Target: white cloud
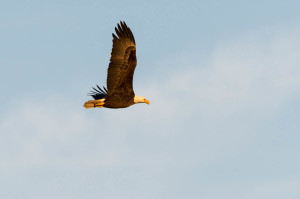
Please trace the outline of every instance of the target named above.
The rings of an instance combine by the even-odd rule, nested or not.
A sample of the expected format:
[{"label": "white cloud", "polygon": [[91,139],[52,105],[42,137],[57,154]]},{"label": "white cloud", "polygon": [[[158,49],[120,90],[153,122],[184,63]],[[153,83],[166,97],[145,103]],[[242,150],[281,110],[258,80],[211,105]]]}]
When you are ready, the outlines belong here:
[{"label": "white cloud", "polygon": [[[292,34],[288,33],[273,36],[268,41],[262,42],[259,40],[244,38],[222,46],[218,46],[209,59],[202,64],[197,64],[190,67],[186,67],[183,62],[181,70],[176,70],[176,74],[167,82],[164,88],[166,90],[170,89],[183,92],[183,99],[186,100],[185,106],[210,114],[223,114],[227,115],[231,113],[242,112],[261,109],[265,112],[271,111],[278,108],[285,103],[292,97],[296,95],[300,88],[300,83],[299,78],[300,71],[299,67],[300,61],[298,54],[300,50],[300,39],[297,34]],[[188,57],[183,58],[188,60]]]},{"label": "white cloud", "polygon": [[[167,186],[172,187],[174,182],[166,180],[181,172],[199,172],[204,166],[219,164],[224,159],[232,157],[239,158],[246,151],[250,150],[258,134],[265,133],[258,128],[262,121],[276,117],[282,110],[300,91],[299,66],[300,39],[297,31],[293,33],[287,32],[273,35],[266,41],[261,41],[254,37],[241,39],[218,46],[207,60],[191,63],[184,65],[185,60],[192,60],[187,55],[170,61],[174,68],[174,72],[155,82],[151,81],[147,86],[137,86],[135,90],[145,92],[152,105],[136,105],[127,109],[117,110],[102,109],[98,110],[84,110],[81,101],[70,99],[66,97],[50,96],[44,99],[14,100],[0,124],[0,169],[8,172],[21,171],[25,169],[59,169],[74,170],[75,175],[79,175],[80,179],[85,178],[76,171],[87,171],[97,169],[106,171],[111,169],[122,177],[109,177],[95,171],[88,175],[99,174],[99,180],[107,190],[121,189],[127,180],[145,192],[149,186],[156,192],[151,195],[160,198],[160,190]],[[67,181],[71,185],[78,186],[70,176]],[[125,191],[128,196],[135,191],[130,189]],[[183,192],[189,186],[188,182],[182,188]],[[189,180],[198,183],[192,175]],[[131,176],[126,175],[127,170],[131,170]],[[270,185],[269,191],[278,185]],[[255,192],[253,198],[260,198]],[[264,196],[264,189],[259,192]],[[94,178],[91,182],[98,183]],[[113,195],[119,197],[118,192]]]}]

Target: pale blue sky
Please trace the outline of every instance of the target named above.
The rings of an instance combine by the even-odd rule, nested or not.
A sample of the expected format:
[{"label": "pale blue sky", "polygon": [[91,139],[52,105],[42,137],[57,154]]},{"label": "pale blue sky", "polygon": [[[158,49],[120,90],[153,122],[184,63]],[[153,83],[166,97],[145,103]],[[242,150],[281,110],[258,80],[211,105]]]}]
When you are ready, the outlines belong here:
[{"label": "pale blue sky", "polygon": [[[183,198],[228,199],[300,199],[299,145],[300,89],[300,1],[294,1],[94,1],[20,1],[0,1],[0,85],[1,91],[0,108],[0,198],[11,199],[69,199],[97,198],[110,199],[120,198],[127,199],[179,199]],[[134,81],[135,94],[144,96],[151,101],[150,106],[138,104],[127,109],[114,110],[108,109],[85,110],[82,105],[88,99],[87,92],[96,84],[105,85],[107,68],[112,44],[111,34],[119,20],[124,20],[133,32],[136,40],[138,61]]]}]

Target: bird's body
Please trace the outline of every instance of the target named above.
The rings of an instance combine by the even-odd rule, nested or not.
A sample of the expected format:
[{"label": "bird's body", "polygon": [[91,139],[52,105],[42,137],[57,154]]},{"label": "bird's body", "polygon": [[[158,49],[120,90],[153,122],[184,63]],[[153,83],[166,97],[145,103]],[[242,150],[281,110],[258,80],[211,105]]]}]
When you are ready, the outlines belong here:
[{"label": "bird's body", "polygon": [[134,73],[137,64],[136,53],[136,47],[134,37],[131,31],[127,26],[125,22],[121,22],[118,24],[118,28],[115,29],[117,36],[113,35],[113,46],[111,54],[110,63],[108,68],[107,81],[107,90],[104,86],[102,90],[98,85],[90,94],[94,99],[87,102],[84,105],[85,108],[103,107],[110,108],[125,108],[130,106],[136,103],[145,103],[149,104],[149,101],[143,97],[135,96],[135,94],[132,86]]}]

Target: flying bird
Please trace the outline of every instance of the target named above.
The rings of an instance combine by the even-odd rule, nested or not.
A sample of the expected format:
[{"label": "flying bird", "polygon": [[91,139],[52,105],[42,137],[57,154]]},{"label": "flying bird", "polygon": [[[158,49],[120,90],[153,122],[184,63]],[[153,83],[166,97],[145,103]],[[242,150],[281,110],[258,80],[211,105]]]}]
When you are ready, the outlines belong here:
[{"label": "flying bird", "polygon": [[88,109],[97,107],[100,108],[104,107],[109,108],[125,108],[137,103],[142,103],[151,104],[145,97],[137,96],[135,94],[132,86],[134,73],[137,64],[136,51],[136,46],[134,37],[130,29],[125,22],[120,21],[120,22],[115,29],[116,35],[112,33],[113,39],[113,44],[110,61],[108,68],[107,79],[107,90],[104,86],[102,90],[98,85],[88,94],[95,99],[85,102],[84,107]]}]

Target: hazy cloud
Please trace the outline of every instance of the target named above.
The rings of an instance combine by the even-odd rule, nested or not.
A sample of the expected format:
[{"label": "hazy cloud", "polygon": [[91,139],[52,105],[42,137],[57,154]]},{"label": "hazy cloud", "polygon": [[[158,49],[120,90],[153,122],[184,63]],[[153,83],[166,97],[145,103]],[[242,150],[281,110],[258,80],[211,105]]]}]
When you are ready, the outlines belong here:
[{"label": "hazy cloud", "polygon": [[[174,70],[162,78],[144,85],[136,85],[136,91],[142,91],[151,102],[150,106],[138,104],[127,109],[117,110],[100,109],[84,110],[82,104],[85,99],[72,99],[58,95],[50,95],[45,98],[20,100],[12,101],[0,124],[0,169],[6,174],[0,185],[5,186],[4,179],[8,180],[8,186],[20,176],[23,188],[19,191],[29,197],[29,192],[37,191],[36,198],[40,198],[41,193],[51,191],[41,187],[48,185],[58,194],[73,198],[77,195],[93,198],[103,196],[107,198],[182,198],[188,191],[190,199],[205,196],[209,198],[264,198],[274,198],[273,190],[279,191],[282,197],[286,194],[290,194],[291,198],[298,196],[298,173],[293,182],[286,178],[272,183],[267,180],[268,176],[262,179],[262,184],[257,185],[247,181],[242,183],[241,192],[235,195],[236,188],[240,183],[238,179],[219,180],[228,178],[223,172],[233,176],[241,169],[240,175],[250,175],[257,171],[247,167],[255,162],[245,158],[254,156],[262,162],[261,169],[268,170],[264,157],[255,154],[270,155],[268,151],[259,145],[262,138],[267,148],[270,144],[267,131],[272,131],[275,136],[282,131],[276,128],[276,121],[280,116],[283,107],[287,106],[290,101],[299,96],[300,87],[299,74],[300,59],[298,53],[300,47],[299,30],[271,34],[267,41],[261,41],[258,33],[219,45],[207,59],[185,65],[183,60],[190,60],[188,53],[170,60],[170,64],[174,64]],[[11,188],[5,193],[8,198],[17,197]],[[207,190],[199,191],[197,185],[206,186]],[[55,178],[59,180],[64,188],[57,187]],[[36,182],[41,189],[37,190],[33,188]],[[274,167],[275,171],[282,172],[280,167]],[[54,193],[48,198],[59,198]],[[272,162],[276,158],[284,158],[282,153],[282,157],[271,157]],[[294,166],[299,165],[299,161],[294,160]],[[295,151],[287,149],[287,153],[295,153]],[[219,179],[218,186],[213,179]],[[214,187],[219,187],[220,191],[216,192]],[[275,146],[274,151],[281,150]],[[231,170],[236,165],[236,170]],[[210,192],[215,192],[209,197]],[[290,136],[296,136],[291,132]]]}]

